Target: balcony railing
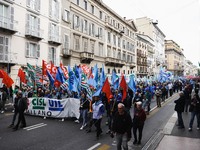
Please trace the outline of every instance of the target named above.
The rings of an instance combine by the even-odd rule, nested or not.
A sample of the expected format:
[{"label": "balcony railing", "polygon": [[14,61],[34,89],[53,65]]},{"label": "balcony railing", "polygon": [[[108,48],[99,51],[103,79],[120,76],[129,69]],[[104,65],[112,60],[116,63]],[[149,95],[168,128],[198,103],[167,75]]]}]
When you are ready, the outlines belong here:
[{"label": "balcony railing", "polygon": [[43,30],[40,29],[34,26],[31,26],[27,25],[26,27],[26,31],[25,35],[29,37],[35,38],[39,40],[43,39],[42,38],[42,36]]},{"label": "balcony railing", "polygon": [[90,52],[88,52],[84,51],[83,53],[82,51],[80,55],[81,63],[91,63],[92,60],[94,60],[94,53]]},{"label": "balcony railing", "polygon": [[121,58],[107,57],[106,56],[105,61],[106,66],[120,67],[124,66],[125,65],[125,61],[120,59]]},{"label": "balcony railing", "polygon": [[62,51],[63,57],[66,57],[67,58],[71,56],[72,54],[72,50],[71,50],[68,48],[63,48]]},{"label": "balcony railing", "polygon": [[60,43],[61,40],[59,36],[60,35],[54,35],[50,34],[49,37],[48,42],[51,44],[57,45],[61,45],[61,41]]},{"label": "balcony railing", "polygon": [[18,23],[10,18],[6,17],[0,15],[0,29],[5,32],[7,32],[13,34],[17,32],[16,29],[16,24]]}]

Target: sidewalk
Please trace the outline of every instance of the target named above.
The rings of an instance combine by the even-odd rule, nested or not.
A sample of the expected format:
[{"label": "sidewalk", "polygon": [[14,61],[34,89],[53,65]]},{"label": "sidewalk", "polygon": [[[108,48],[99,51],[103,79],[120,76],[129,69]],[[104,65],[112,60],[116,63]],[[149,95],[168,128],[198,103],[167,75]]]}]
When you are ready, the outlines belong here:
[{"label": "sidewalk", "polygon": [[176,125],[177,118],[176,111],[169,120],[164,129],[163,128],[163,133],[164,135],[162,139],[158,145],[156,149],[157,150],[180,150],[184,149],[186,150],[190,149],[195,150],[199,150],[200,148],[200,130],[197,130],[197,123],[196,118],[195,118],[192,131],[188,131],[190,118],[190,112],[186,113],[184,111],[183,116],[183,117],[185,128],[186,129],[178,129],[178,127]]}]

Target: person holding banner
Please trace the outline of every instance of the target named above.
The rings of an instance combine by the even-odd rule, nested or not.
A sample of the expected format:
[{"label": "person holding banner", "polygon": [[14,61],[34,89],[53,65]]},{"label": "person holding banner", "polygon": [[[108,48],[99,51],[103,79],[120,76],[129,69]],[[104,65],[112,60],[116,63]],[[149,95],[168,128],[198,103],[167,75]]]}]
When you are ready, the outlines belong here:
[{"label": "person holding banner", "polygon": [[82,126],[81,126],[80,130],[82,130],[86,127],[87,123],[88,116],[87,118],[89,107],[89,100],[87,100],[86,95],[87,94],[83,93],[81,94],[80,105],[80,114],[83,120]]},{"label": "person holding banner", "polygon": [[0,95],[0,104],[1,106],[0,107],[1,113],[4,113],[5,109],[5,105],[7,98],[7,94],[5,90],[3,89],[5,88],[1,88],[0,91],[1,92]]}]

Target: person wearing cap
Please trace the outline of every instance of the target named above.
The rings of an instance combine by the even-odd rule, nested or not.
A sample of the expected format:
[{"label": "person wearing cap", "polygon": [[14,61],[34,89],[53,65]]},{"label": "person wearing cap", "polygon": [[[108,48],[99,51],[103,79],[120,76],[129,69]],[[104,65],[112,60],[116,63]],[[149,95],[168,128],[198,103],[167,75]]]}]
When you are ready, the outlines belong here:
[{"label": "person wearing cap", "polygon": [[[143,129],[145,120],[146,120],[146,114],[143,108],[142,107],[142,102],[137,102],[136,105],[136,109],[134,109],[133,125],[133,130],[134,140],[133,144],[135,145],[136,144],[140,145],[141,144],[142,134]],[[139,136],[137,139],[137,129],[139,132]]]},{"label": "person wearing cap", "polygon": [[[122,146],[124,150],[128,150],[128,142],[131,138],[131,134],[132,122],[130,114],[125,111],[125,107],[124,104],[120,103],[118,105],[118,111],[115,113],[112,125],[112,133],[111,135],[115,134],[114,135],[116,136],[117,146],[117,150],[121,150],[122,148]],[[114,136],[110,136],[112,137]]]},{"label": "person wearing cap", "polygon": [[177,112],[178,120],[178,124],[177,125],[179,129],[181,129],[185,128],[184,123],[182,117],[182,112],[184,112],[185,101],[185,97],[183,92],[180,92],[179,95],[180,96],[179,99],[178,99],[174,101],[175,105],[175,111]]},{"label": "person wearing cap", "polygon": [[110,95],[109,98],[109,105],[108,103],[109,106],[107,110],[108,120],[108,125],[109,131],[108,129],[107,134],[111,133],[111,128],[113,120],[113,118],[115,114],[117,111],[117,105],[116,101],[113,96],[114,95]]}]

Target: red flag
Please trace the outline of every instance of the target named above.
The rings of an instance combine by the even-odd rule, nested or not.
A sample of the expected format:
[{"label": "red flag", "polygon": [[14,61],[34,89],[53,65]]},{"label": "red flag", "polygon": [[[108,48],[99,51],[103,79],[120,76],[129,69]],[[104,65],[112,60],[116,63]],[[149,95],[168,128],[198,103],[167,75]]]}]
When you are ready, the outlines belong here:
[{"label": "red flag", "polygon": [[125,97],[126,99],[127,93],[127,86],[125,78],[123,74],[122,73],[122,78],[120,84],[120,86],[123,90],[123,94],[122,101],[124,101]]},{"label": "red flag", "polygon": [[81,68],[82,70],[85,74],[89,74],[90,70],[90,69],[87,65],[83,64],[85,65],[81,65]]},{"label": "red flag", "polygon": [[51,60],[51,71],[50,72],[54,78],[55,79],[57,72],[57,67],[55,66],[54,65]]},{"label": "red flag", "polygon": [[94,78],[92,71],[92,68],[90,68],[88,75],[88,80],[90,78]]},{"label": "red flag", "polygon": [[42,61],[42,75],[46,75],[47,66],[47,62],[43,60]]},{"label": "red flag", "polygon": [[3,81],[2,81],[9,89],[11,87],[14,82],[8,75],[5,71],[1,70],[0,71],[0,78],[3,78]]},{"label": "red flag", "polygon": [[27,83],[25,74],[21,68],[20,67],[18,71],[18,75],[19,77],[21,82],[26,83]]},{"label": "red flag", "polygon": [[62,63],[60,63],[60,66],[63,72],[65,77],[66,77],[67,80],[68,78],[68,72],[66,68],[64,67]]},{"label": "red flag", "polygon": [[112,95],[110,88],[110,83],[109,85],[108,77],[107,77],[102,88],[102,92],[104,92],[105,93],[108,100],[108,104],[110,102],[110,98],[109,100],[110,95]]}]

